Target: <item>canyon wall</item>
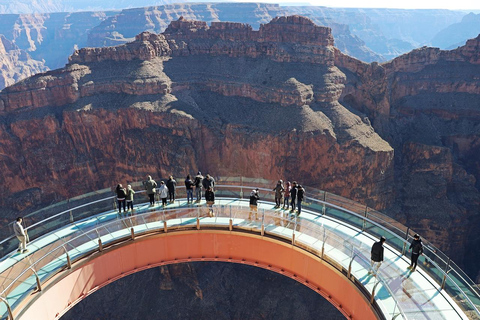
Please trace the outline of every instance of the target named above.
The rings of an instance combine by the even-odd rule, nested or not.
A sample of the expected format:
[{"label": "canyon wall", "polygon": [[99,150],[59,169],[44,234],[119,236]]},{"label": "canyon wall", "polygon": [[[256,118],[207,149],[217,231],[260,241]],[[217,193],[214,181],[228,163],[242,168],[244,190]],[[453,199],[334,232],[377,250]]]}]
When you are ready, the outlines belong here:
[{"label": "canyon wall", "polygon": [[420,48],[384,64],[363,62],[342,53],[335,46],[331,28],[317,26],[309,19],[298,16],[276,18],[254,30],[249,24],[193,21],[181,18],[171,23],[162,34],[139,33],[133,42],[114,47],[80,49],[74,52],[65,68],[36,75],[7,88],[0,93],[1,143],[2,207],[19,210],[128,181],[137,181],[149,174],[159,178],[172,174],[180,178],[198,170],[216,175],[236,175],[293,180],[340,194],[386,212],[422,234],[449,254],[473,276],[477,275],[478,242],[474,236],[479,230],[479,118],[479,38],[468,41],[466,45],[450,52],[432,48]]},{"label": "canyon wall", "polygon": [[20,49],[13,43],[0,34],[0,88],[1,88],[11,85],[20,80],[30,76],[47,70],[43,62],[32,59],[26,51]]}]

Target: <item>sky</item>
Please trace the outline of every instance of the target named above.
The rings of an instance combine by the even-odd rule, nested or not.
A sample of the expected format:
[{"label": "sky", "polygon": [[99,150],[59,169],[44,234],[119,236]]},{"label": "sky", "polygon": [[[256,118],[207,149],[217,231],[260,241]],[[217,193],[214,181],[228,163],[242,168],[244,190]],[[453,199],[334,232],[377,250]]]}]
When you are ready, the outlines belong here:
[{"label": "sky", "polygon": [[[293,5],[297,4],[333,7],[343,7],[366,8],[389,8],[412,9],[440,9],[463,10],[480,10],[480,0],[439,0],[435,1],[431,0],[402,0],[398,1],[374,0],[293,0],[260,0],[260,2],[279,3],[288,3]],[[259,2],[259,0],[241,0],[237,2]]]}]

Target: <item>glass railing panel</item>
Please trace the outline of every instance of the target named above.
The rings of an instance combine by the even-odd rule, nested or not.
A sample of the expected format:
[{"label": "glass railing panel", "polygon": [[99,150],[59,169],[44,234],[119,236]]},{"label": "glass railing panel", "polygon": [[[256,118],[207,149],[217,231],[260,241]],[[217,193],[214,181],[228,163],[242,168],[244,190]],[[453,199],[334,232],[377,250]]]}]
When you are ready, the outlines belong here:
[{"label": "glass railing panel", "polygon": [[105,213],[112,210],[118,211],[116,197],[110,197],[99,201],[98,200],[86,206],[77,207],[69,211],[68,214],[69,218],[73,221],[78,221],[90,217],[99,213]]},{"label": "glass railing panel", "polygon": [[479,303],[475,303],[479,305],[480,305],[480,294],[480,289],[479,284],[475,284],[461,268],[456,265],[456,263],[452,261],[450,261],[450,266],[452,270],[453,274],[451,274],[452,277],[459,278],[465,283],[466,288],[468,288],[468,291],[473,292],[471,293],[477,296],[476,300],[479,302]]},{"label": "glass railing panel", "polygon": [[401,238],[396,235],[391,233],[372,223],[366,220],[365,225],[365,231],[370,234],[374,236],[376,241],[378,241],[383,235],[386,239],[386,244],[392,247],[396,250],[400,252],[402,252],[404,247],[405,241]]},{"label": "glass railing panel", "polygon": [[28,235],[31,241],[60,228],[70,223],[70,219],[69,214],[65,212],[66,213],[59,214],[48,219],[43,222],[37,223],[28,229]]},{"label": "glass railing panel", "polygon": [[75,237],[69,240],[68,242],[64,243],[64,247],[66,248],[69,253],[71,259],[74,260],[80,257],[93,251],[98,250],[98,234],[96,230],[92,230],[87,232],[79,234]]},{"label": "glass railing panel", "polygon": [[[1,296],[6,298],[12,309],[13,309],[27,296],[37,288],[33,270],[29,268],[27,268],[22,271],[24,272],[18,274],[16,278],[12,278],[12,281],[8,284],[10,285],[1,291]],[[5,309],[5,313],[3,314],[1,319],[7,319],[7,314]]]},{"label": "glass railing panel", "polygon": [[480,319],[480,318],[475,309],[475,307],[478,311],[478,305],[475,305],[475,301],[472,301],[471,297],[467,295],[453,278],[447,277],[445,284],[445,290],[454,300],[465,312],[470,319]]},{"label": "glass railing panel", "polygon": [[295,233],[301,233],[301,235],[296,238],[296,243],[300,242],[311,247],[311,248],[315,250],[315,254],[321,257],[321,249],[323,242],[324,236],[326,236],[326,230],[322,226],[317,223],[313,221],[301,218],[297,218],[297,226],[295,229]]},{"label": "glass railing panel", "polygon": [[[216,198],[222,197],[231,198],[245,198],[244,193],[242,190],[236,187],[229,187],[223,186],[225,187],[219,187],[215,189],[215,194]],[[202,190],[202,200],[205,200],[204,194],[204,190]],[[248,191],[248,195],[249,197],[249,193]],[[247,195],[246,192],[245,195]]]},{"label": "glass railing panel", "polygon": [[[154,227],[158,224],[162,223],[165,219],[165,212],[161,210],[157,210],[153,211],[147,212],[141,215],[144,221],[147,225],[150,228]],[[163,228],[163,223],[162,226]]]},{"label": "glass railing panel", "polygon": [[369,207],[367,216],[372,220],[384,226],[398,234],[403,236],[404,238],[408,228],[401,223],[377,211],[370,208]]},{"label": "glass railing panel", "polygon": [[[16,237],[10,237],[4,240],[0,245],[0,256],[3,257],[7,256],[7,254],[11,253],[17,250],[19,242]],[[10,234],[13,234],[13,230],[12,233]]]},{"label": "glass railing panel", "polygon": [[351,225],[358,228],[362,229],[363,225],[363,218],[341,210],[327,206],[325,212],[326,216],[333,217],[341,221],[346,222]]},{"label": "glass railing panel", "polygon": [[53,248],[40,259],[36,261],[33,266],[42,282],[46,281],[49,278],[54,274],[62,269],[67,267],[66,262],[66,255],[65,251],[62,246],[61,247]]},{"label": "glass railing panel", "polygon": [[325,206],[321,202],[311,198],[307,198],[306,200],[302,202],[302,204],[303,208],[311,210],[316,212],[320,215],[323,211],[323,207]]},{"label": "glass railing panel", "polygon": [[293,216],[288,213],[287,211],[283,210],[265,210],[264,224],[266,229],[271,229],[278,226],[278,227],[282,227],[291,228],[290,224],[294,223],[294,221]]}]

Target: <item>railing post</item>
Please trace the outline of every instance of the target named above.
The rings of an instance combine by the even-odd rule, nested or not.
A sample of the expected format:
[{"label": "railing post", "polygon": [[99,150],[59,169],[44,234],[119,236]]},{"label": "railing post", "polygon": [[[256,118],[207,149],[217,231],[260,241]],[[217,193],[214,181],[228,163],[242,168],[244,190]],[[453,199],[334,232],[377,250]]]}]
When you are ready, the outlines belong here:
[{"label": "railing post", "polygon": [[168,228],[167,223],[165,216],[165,211],[163,211],[163,216],[164,232],[166,233],[168,232]]},{"label": "railing post", "polygon": [[103,245],[101,239],[102,238],[98,238],[99,251],[102,252],[103,250]]},{"label": "railing post", "polygon": [[199,221],[200,213],[199,215],[200,210],[198,206],[197,208],[197,212],[196,223],[196,229],[199,230],[200,230],[200,219]]},{"label": "railing post", "polygon": [[70,223],[73,223],[74,221],[73,215],[71,209],[69,212],[70,219]]},{"label": "railing post", "polygon": [[409,229],[411,228],[407,227],[407,230],[405,236],[406,243],[405,241],[403,247],[402,251],[402,255],[405,255],[407,248],[408,239],[409,233]]},{"label": "railing post", "polygon": [[377,281],[374,286],[372,290],[372,292],[370,302],[372,305],[374,302],[374,300],[376,288],[380,282],[381,281]]},{"label": "railing post", "polygon": [[363,220],[362,232],[364,232],[366,228],[366,220],[368,213],[368,206],[366,206],[365,209],[364,216],[365,218]]},{"label": "railing post", "polygon": [[350,279],[351,275],[352,264],[355,257],[353,245],[352,244],[352,249],[351,258],[348,269],[347,277]]},{"label": "railing post", "polygon": [[240,179],[240,185],[241,183],[240,190],[240,199],[243,199],[243,176],[241,176]]},{"label": "railing post", "polygon": [[130,230],[131,232],[131,240],[135,240],[135,236],[134,229],[132,226]]},{"label": "railing post", "polygon": [[324,227],[323,231],[324,230],[323,240],[322,243],[321,258],[324,259],[325,244],[326,238],[326,231]]},{"label": "railing post", "polygon": [[69,256],[68,252],[65,246],[62,247],[64,248],[67,260],[67,269],[71,269],[71,260]]},{"label": "railing post", "polygon": [[295,245],[295,233],[297,226],[297,215],[295,215],[295,220],[294,227],[292,235],[292,245]]},{"label": "railing post", "polygon": [[326,213],[326,203],[325,205],[326,200],[326,196],[327,192],[325,190],[324,192],[323,202],[322,211],[322,215],[325,215]]},{"label": "railing post", "polygon": [[42,291],[42,288],[40,280],[36,271],[32,268],[32,272],[33,271],[36,278],[37,287],[37,291]]},{"label": "railing post", "polygon": [[261,236],[264,236],[265,227],[264,224],[265,214],[265,210],[263,207],[262,216],[261,231]]},{"label": "railing post", "polygon": [[442,291],[443,290],[445,289],[447,276],[450,270],[448,270],[450,265],[451,260],[449,257],[447,264],[445,268],[445,272],[443,278],[441,286]]},{"label": "railing post", "polygon": [[11,320],[14,320],[13,314],[10,306],[8,302],[5,298],[1,297],[0,296],[0,300],[5,303],[5,304],[7,307],[8,316],[9,318],[7,319]]},{"label": "railing post", "polygon": [[229,231],[232,231],[233,227],[232,213],[232,209],[230,204],[229,209],[229,217],[230,215],[229,222]]}]

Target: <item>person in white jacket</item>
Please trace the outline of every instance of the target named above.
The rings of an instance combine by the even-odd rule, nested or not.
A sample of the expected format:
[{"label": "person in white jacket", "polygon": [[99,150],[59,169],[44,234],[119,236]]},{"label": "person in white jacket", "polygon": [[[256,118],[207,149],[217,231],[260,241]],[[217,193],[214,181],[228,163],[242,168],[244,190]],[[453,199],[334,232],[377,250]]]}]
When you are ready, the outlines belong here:
[{"label": "person in white jacket", "polygon": [[13,227],[15,235],[19,241],[19,246],[17,252],[22,253],[29,252],[26,248],[26,244],[27,238],[26,232],[23,227],[22,224],[23,219],[20,217],[18,217],[13,225]]},{"label": "person in white jacket", "polygon": [[166,206],[167,205],[168,189],[164,182],[162,181],[161,180],[160,186],[158,190],[159,195],[162,200],[162,206]]}]

